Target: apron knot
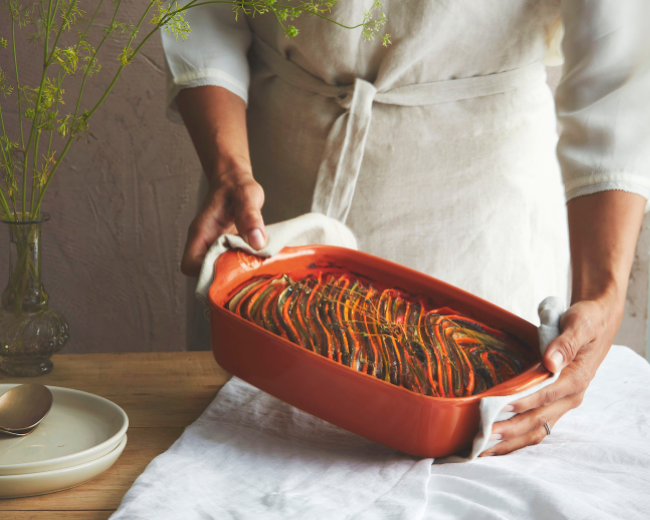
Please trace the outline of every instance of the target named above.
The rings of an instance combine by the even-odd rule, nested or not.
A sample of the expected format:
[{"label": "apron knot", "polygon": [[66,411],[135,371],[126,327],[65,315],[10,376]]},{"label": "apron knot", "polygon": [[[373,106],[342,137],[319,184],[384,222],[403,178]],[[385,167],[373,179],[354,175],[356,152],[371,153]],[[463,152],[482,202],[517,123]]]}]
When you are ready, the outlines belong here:
[{"label": "apron knot", "polygon": [[370,83],[357,77],[354,84],[343,87],[340,93],[335,98],[335,99],[339,105],[347,110],[351,109],[355,96],[357,99],[361,96],[368,96],[370,95],[374,98],[378,90]]},{"label": "apron knot", "polygon": [[446,103],[503,93],[545,82],[545,70],[542,62],[535,62],[521,68],[487,75],[394,87],[381,92],[370,82],[357,78],[353,85],[336,86],[328,84],[284,57],[257,37],[254,43],[255,51],[270,71],[285,81],[297,87],[332,99],[344,109],[331,128],[319,169],[311,208],[312,212],[321,213],[345,223],[350,210],[361,166],[370,125],[373,103],[401,106],[419,106]]},{"label": "apron knot", "polygon": [[362,162],[372,113],[372,106],[377,90],[372,84],[358,77],[352,90],[342,92],[334,98],[346,111],[337,118],[330,132],[318,175],[311,212],[321,213],[345,223],[350,209]]}]

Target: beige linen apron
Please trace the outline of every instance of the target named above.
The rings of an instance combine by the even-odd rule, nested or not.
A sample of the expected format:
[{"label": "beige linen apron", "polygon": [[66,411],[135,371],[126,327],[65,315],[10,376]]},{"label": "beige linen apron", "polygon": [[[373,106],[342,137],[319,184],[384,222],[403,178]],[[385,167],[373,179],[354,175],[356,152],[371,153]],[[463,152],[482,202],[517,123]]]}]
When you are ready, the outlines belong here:
[{"label": "beige linen apron", "polygon": [[[252,77],[249,94],[248,131],[254,174],[265,190],[264,218],[270,224],[314,210],[347,222],[358,238],[360,249],[429,274],[485,298],[537,324],[537,304],[548,295],[565,296],[569,260],[564,194],[555,153],[557,137],[554,105],[541,62],[559,13],[558,0],[385,0],[384,6],[393,43],[389,46],[363,41],[359,30],[345,30],[314,17],[301,17],[296,23],[302,34],[287,40],[274,18],[265,15],[248,19],[255,40],[250,55]],[[373,0],[339,0],[331,17],[351,25],[362,19]],[[193,349],[208,343],[208,333],[198,313],[189,311],[188,342]]]},{"label": "beige linen apron", "polygon": [[[476,294],[536,323],[536,305],[547,295],[566,295],[568,252],[564,198],[555,152],[557,136],[553,101],[540,65],[559,12],[559,0],[384,0],[392,44],[385,48],[377,41],[364,43],[359,30],[345,30],[314,17],[301,17],[296,23],[302,35],[288,40],[272,16],[248,18],[256,42],[250,54],[252,76],[248,113],[249,138],[254,175],[264,188],[267,200],[263,211],[267,223],[285,220],[314,209],[346,221],[358,238],[360,249],[422,271]],[[362,19],[373,0],[339,0],[331,17],[351,25]],[[188,341],[191,347],[207,341],[207,331],[190,323]]]},{"label": "beige linen apron", "polygon": [[[478,295],[536,323],[538,303],[547,295],[565,296],[569,258],[564,198],[555,151],[557,138],[554,105],[541,62],[546,51],[548,34],[558,17],[558,1],[387,0],[384,4],[393,45],[362,41],[360,31],[342,29],[313,17],[301,17],[297,23],[302,35],[288,40],[273,19],[263,16],[248,19],[256,40],[251,51],[252,78],[248,114],[249,136],[254,175],[266,192],[264,215],[267,223],[285,220],[314,209],[347,222],[358,238],[360,249],[432,275]],[[331,16],[348,25],[360,20],[372,1],[340,0]]]}]

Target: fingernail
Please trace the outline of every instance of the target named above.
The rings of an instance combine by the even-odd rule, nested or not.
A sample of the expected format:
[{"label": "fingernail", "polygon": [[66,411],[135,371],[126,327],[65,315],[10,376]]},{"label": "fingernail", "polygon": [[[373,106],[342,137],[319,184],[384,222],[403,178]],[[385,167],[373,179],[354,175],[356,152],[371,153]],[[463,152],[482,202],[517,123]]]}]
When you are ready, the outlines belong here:
[{"label": "fingernail", "polygon": [[487,453],[482,453],[481,456],[482,457],[494,456],[496,454],[493,452],[489,452]]},{"label": "fingernail", "polygon": [[504,406],[501,412],[510,412],[514,410],[514,406],[510,404],[509,404],[505,406]]},{"label": "fingernail", "polygon": [[495,434],[497,433],[493,434],[489,437],[489,441],[494,441],[503,439],[501,434]]},{"label": "fingernail", "polygon": [[259,250],[265,247],[266,241],[264,236],[260,229],[256,228],[249,232],[248,237],[248,242],[254,249]]},{"label": "fingernail", "polygon": [[551,361],[555,364],[556,368],[559,369],[561,368],[564,362],[564,357],[562,353],[558,351],[554,351],[550,356]]}]

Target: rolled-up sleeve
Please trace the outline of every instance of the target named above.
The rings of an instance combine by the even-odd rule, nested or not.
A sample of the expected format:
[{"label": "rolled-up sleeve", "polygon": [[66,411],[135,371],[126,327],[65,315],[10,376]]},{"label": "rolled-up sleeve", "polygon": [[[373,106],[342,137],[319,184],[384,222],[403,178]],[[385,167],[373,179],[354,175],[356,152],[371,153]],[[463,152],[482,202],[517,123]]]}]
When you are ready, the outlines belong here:
[{"label": "rolled-up sleeve", "polygon": [[650,28],[650,0],[562,0],[562,15],[565,31],[562,47],[565,58],[563,76],[556,95],[557,114],[562,130],[558,146],[558,155],[568,199],[607,190],[622,190],[639,194],[650,200]]},{"label": "rolled-up sleeve", "polygon": [[231,4],[208,4],[186,10],[185,20],[189,23],[191,30],[187,39],[183,41],[161,31],[162,42],[165,58],[167,77],[167,116],[172,121],[182,123],[176,103],[176,96],[182,89],[208,85],[213,85],[225,88],[247,101],[250,76],[247,54],[252,38],[245,16],[241,14],[236,18]]}]

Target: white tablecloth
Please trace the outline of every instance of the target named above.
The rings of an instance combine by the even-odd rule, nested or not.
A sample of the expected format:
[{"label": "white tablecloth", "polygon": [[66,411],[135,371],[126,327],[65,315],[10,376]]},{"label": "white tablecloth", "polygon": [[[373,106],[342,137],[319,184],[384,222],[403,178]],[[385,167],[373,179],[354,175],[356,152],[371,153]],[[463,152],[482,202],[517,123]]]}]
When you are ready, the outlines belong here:
[{"label": "white tablecloth", "polygon": [[456,464],[432,464],[432,459],[420,459],[401,454],[345,431],[302,412],[234,378],[221,391],[213,403],[167,452],[153,460],[128,493],[112,520],[304,519],[317,520],[358,519],[445,519],[449,518],[504,519],[650,519],[650,365],[628,348],[614,346],[591,385],[580,408],[567,414],[542,443],[509,455]]}]

